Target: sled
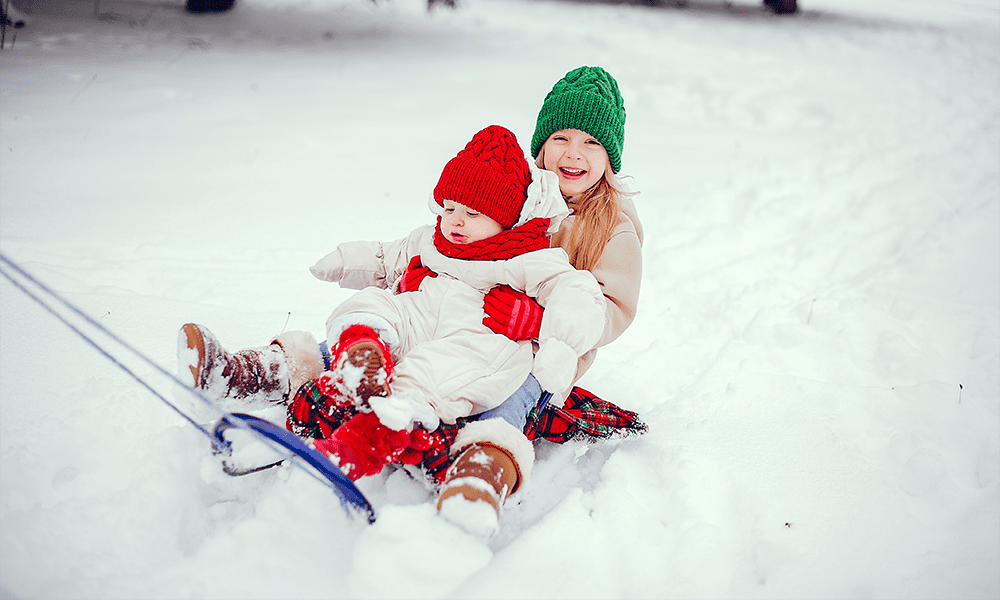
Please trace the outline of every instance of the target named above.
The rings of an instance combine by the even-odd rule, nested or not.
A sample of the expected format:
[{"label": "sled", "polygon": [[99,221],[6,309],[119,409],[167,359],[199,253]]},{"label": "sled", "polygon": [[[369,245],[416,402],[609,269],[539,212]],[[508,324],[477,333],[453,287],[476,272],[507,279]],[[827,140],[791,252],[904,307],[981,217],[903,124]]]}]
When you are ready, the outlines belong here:
[{"label": "sled", "polygon": [[303,440],[286,429],[269,421],[243,413],[231,413],[220,420],[214,427],[213,451],[224,456],[222,460],[224,472],[231,476],[242,476],[272,468],[284,463],[285,459],[252,468],[243,468],[233,465],[227,460],[232,454],[232,443],[224,438],[227,430],[243,426],[256,432],[295,454],[327,480],[343,502],[366,513],[369,524],[375,521],[374,510],[366,498],[346,475],[321,453],[306,444]]}]

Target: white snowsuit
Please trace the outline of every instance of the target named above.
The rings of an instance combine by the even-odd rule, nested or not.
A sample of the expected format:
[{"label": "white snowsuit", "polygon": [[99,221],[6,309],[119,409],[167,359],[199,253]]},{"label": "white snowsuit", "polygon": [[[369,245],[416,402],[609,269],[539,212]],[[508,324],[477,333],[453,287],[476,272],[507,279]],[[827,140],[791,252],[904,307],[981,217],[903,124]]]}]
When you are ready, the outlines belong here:
[{"label": "white snowsuit", "polygon": [[[405,238],[388,243],[370,242],[346,242],[321,261],[342,267],[325,273],[322,278],[361,291],[338,307],[327,321],[328,339],[335,340],[354,314],[365,313],[381,316],[398,335],[398,340],[388,339],[396,365],[393,393],[429,406],[442,421],[453,424],[457,418],[477,414],[500,405],[521,385],[533,369],[540,381],[541,355],[537,366],[533,362],[533,347],[530,341],[515,342],[483,325],[485,294],[494,286],[504,284],[524,292],[545,307],[538,340],[541,348],[548,344],[559,349],[544,360],[566,363],[557,367],[575,374],[578,357],[592,349],[604,332],[606,307],[601,289],[591,272],[573,269],[563,248],[548,248],[497,261],[465,260],[446,257],[433,244],[434,225],[419,227]],[[519,225],[534,217],[554,218],[549,231],[557,230],[562,217],[568,213],[553,173],[533,169],[534,179]],[[394,294],[390,291],[415,255],[438,276],[424,278],[418,291]],[[567,390],[551,390],[563,395]]]}]

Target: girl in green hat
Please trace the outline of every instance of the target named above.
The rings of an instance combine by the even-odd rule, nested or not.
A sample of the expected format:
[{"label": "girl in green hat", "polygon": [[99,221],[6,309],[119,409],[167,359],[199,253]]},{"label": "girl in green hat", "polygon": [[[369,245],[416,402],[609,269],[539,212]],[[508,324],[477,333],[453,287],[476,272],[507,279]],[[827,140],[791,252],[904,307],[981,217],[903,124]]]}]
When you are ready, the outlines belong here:
[{"label": "girl in green hat", "polygon": [[[598,348],[613,342],[632,322],[636,314],[641,276],[643,232],[632,198],[619,177],[624,139],[625,107],[616,80],[601,67],[582,66],[571,71],[556,83],[542,103],[531,142],[531,154],[540,168],[557,174],[560,190],[572,213],[551,238],[551,244],[565,249],[575,269],[590,271],[598,281],[606,299],[605,332],[595,347],[579,359],[575,381],[580,379],[593,362]],[[443,515],[458,523],[468,511],[447,506],[461,498],[473,502],[479,500],[483,486],[477,479],[488,483],[507,479],[503,460],[493,460],[484,468],[483,449],[508,449],[511,455],[531,411],[548,403],[563,409],[563,414],[599,414],[589,433],[617,428],[617,432],[642,433],[646,428],[633,413],[619,409],[576,387],[567,397],[542,398],[542,389],[530,375],[520,389],[498,408],[486,412],[460,431],[452,447],[452,455],[456,457],[445,475],[439,507]],[[487,324],[494,331],[516,340],[536,338],[543,309],[532,298],[505,286],[492,289],[486,299]],[[529,434],[557,441],[568,439],[580,432],[553,418],[546,410],[537,423],[528,424]],[[530,464],[517,464],[521,473],[530,471]]]}]

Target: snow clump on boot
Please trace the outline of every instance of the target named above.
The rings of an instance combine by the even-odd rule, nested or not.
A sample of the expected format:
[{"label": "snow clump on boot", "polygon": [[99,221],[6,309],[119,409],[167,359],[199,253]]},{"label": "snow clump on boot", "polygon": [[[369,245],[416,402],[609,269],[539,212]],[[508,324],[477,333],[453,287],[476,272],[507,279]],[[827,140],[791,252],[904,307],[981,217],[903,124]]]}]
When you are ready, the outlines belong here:
[{"label": "snow clump on boot", "polygon": [[[456,494],[445,499],[440,503],[439,514],[448,521],[472,535],[485,540],[489,539],[499,531],[499,516],[495,507],[487,501],[479,500],[474,501],[467,499],[463,494]],[[457,483],[474,487],[483,493],[495,496],[495,492],[490,485],[481,479],[470,477],[455,481]],[[501,502],[498,497],[496,501]]]}]

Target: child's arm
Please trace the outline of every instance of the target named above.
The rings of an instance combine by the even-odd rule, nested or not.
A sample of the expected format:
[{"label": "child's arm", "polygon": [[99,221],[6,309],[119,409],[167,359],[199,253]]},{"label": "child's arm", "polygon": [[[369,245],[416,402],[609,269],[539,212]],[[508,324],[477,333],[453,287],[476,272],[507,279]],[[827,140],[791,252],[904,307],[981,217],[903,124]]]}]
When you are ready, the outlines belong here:
[{"label": "child's arm", "polygon": [[532,372],[545,390],[553,393],[555,397],[564,397],[574,381],[579,357],[589,351],[599,342],[606,325],[606,300],[597,281],[589,271],[581,271],[571,268],[562,249],[548,249],[524,255],[517,271],[507,271],[517,277],[517,285],[544,307],[538,337],[539,347]]},{"label": "child's arm", "polygon": [[310,270],[315,278],[329,282],[337,282],[341,287],[351,289],[361,289],[372,286],[386,289],[391,288],[404,271],[411,257],[416,254],[419,242],[427,227],[422,226],[405,238],[391,242],[385,243],[374,241],[358,241],[342,243],[336,249],[319,260]]},{"label": "child's arm", "polygon": [[555,398],[564,398],[575,380],[579,358],[597,344],[605,328],[606,301],[596,280],[589,271],[575,271],[555,277],[550,283],[551,290],[544,290],[537,300],[545,306],[538,336],[539,348],[535,355],[532,372],[545,390],[553,393]]}]

